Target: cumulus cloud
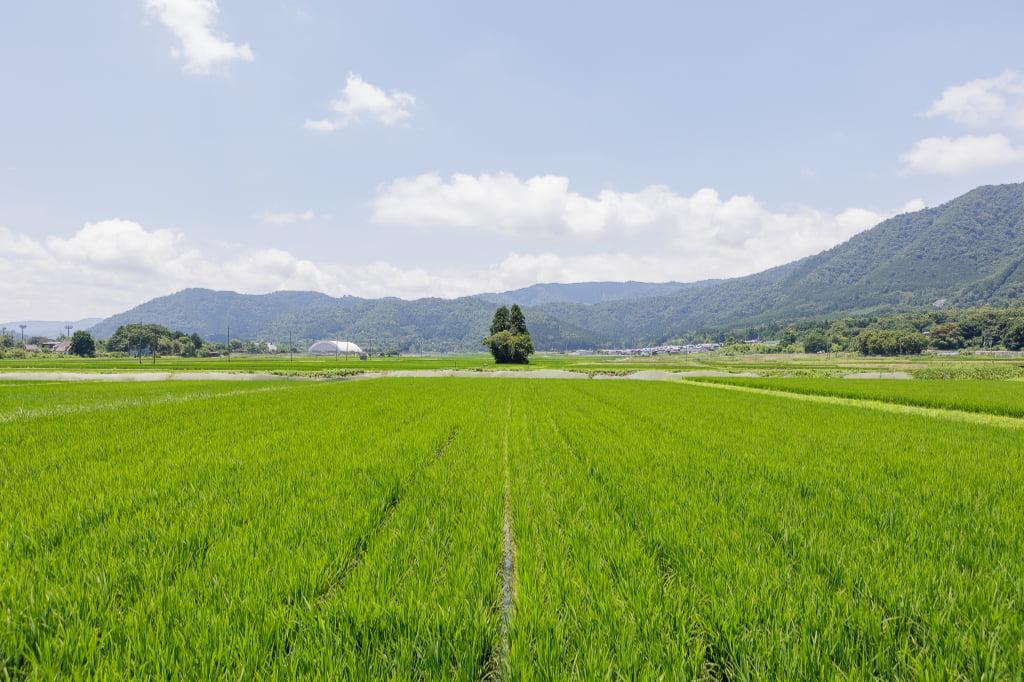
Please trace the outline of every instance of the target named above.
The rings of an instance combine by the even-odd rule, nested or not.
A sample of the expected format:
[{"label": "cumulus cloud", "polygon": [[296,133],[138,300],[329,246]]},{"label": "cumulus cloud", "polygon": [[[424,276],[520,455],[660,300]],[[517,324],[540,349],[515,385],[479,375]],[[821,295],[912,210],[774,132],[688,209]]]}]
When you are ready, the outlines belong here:
[{"label": "cumulus cloud", "polygon": [[[629,195],[607,191],[594,198],[571,194],[564,179],[542,179],[532,183],[504,176],[488,191],[512,213],[496,223],[494,210],[481,202],[430,203],[437,210],[416,215],[408,205],[399,213],[395,195],[382,192],[393,212],[377,215],[380,220],[403,217],[426,227],[451,224],[453,214],[461,226],[548,238],[590,236],[589,244],[607,234],[645,236],[636,242],[655,246],[646,253],[609,248],[579,255],[563,255],[550,248],[511,253],[498,262],[465,264],[457,267],[400,267],[382,260],[354,266],[303,259],[283,249],[230,247],[218,252],[192,245],[181,231],[146,228],[132,220],[114,219],[87,223],[71,236],[36,239],[0,226],[0,300],[5,300],[5,314],[12,319],[74,319],[115,314],[151,299],[192,286],[260,294],[282,290],[314,290],[337,296],[421,298],[427,296],[452,297],[519,288],[539,282],[572,282],[601,280],[686,281],[748,274],[828,248],[888,216],[864,209],[851,209],[832,215],[805,208],[792,213],[769,212],[751,197],[723,198],[708,188],[685,198],[658,186]],[[502,187],[522,204],[518,207],[494,187]],[[906,205],[904,211],[920,208],[919,202]]]},{"label": "cumulus cloud", "polygon": [[342,273],[327,266],[319,266],[278,249],[256,249],[230,253],[225,257],[218,257],[189,245],[183,233],[164,229],[148,230],[134,221],[113,219],[86,224],[69,238],[51,236],[41,241],[0,227],[0,267],[10,276],[0,279],[0,297],[10,304],[5,312],[8,316],[41,319],[48,317],[73,319],[122,311],[152,298],[193,286],[261,293],[282,289],[307,289],[328,291],[341,285]]},{"label": "cumulus cloud", "polygon": [[203,75],[210,73],[214,66],[236,60],[253,62],[253,54],[248,44],[237,45],[224,38],[215,36],[212,31],[219,9],[215,0],[146,0],[146,9],[160,20],[163,25],[175,35],[180,42],[180,46],[171,52],[176,59],[184,59],[186,72]]},{"label": "cumulus cloud", "polygon": [[934,102],[925,114],[930,117],[943,116],[970,127],[1004,126],[1024,128],[1024,79],[1017,73],[1008,69],[995,78],[979,79],[945,89],[939,99]]},{"label": "cumulus cloud", "polygon": [[[687,197],[662,186],[651,186],[634,193],[605,190],[590,198],[570,190],[567,177],[539,176],[523,180],[509,173],[474,175],[455,174],[447,182],[434,172],[380,186],[372,205],[374,222],[423,228],[459,228],[487,231],[542,241],[596,241],[609,237],[655,237],[658,244],[734,273],[728,262],[738,259],[757,266],[778,264],[828,248],[890,216],[863,209],[850,209],[834,215],[804,207],[788,213],[770,212],[752,196],[721,197],[716,190],[704,188]],[[704,275],[715,276],[712,268],[701,268]]]},{"label": "cumulus cloud", "polygon": [[0,300],[5,300],[4,314],[11,319],[78,319],[90,316],[104,316],[127,310],[145,301],[189,287],[204,287],[259,294],[280,290],[316,290],[336,296],[348,294],[369,297],[396,296],[412,299],[427,296],[456,296],[480,293],[482,284],[497,286],[520,281],[505,275],[501,269],[442,269],[432,272],[420,267],[402,268],[380,261],[353,267],[314,262],[278,248],[232,249],[220,255],[190,247],[183,233],[164,229],[148,230],[134,221],[115,219],[88,223],[69,237],[51,237],[39,240],[0,226],[0,268],[6,275],[0,279]]},{"label": "cumulus cloud", "polygon": [[275,213],[267,211],[263,213],[259,216],[262,221],[269,224],[280,225],[285,225],[308,221],[316,218],[315,214],[311,209],[300,213]]},{"label": "cumulus cloud", "polygon": [[330,102],[331,107],[338,115],[332,119],[314,120],[307,120],[305,125],[308,129],[324,132],[329,132],[364,119],[375,120],[385,125],[394,125],[404,122],[412,116],[410,109],[415,103],[415,97],[411,94],[394,90],[388,93],[382,89],[363,80],[358,74],[349,73],[341,97]]},{"label": "cumulus cloud", "polygon": [[[1010,129],[1024,128],[1024,79],[1013,70],[1006,70],[997,77],[973,80],[965,84],[946,88],[925,114],[929,117],[944,117],[969,128]],[[900,175],[923,173],[955,175],[966,173],[980,169],[1024,162],[1024,147],[1017,147],[1007,135],[999,131],[986,135],[967,135],[959,137],[930,137],[918,141],[911,150],[900,157],[902,165]]]},{"label": "cumulus cloud", "polygon": [[1014,147],[1007,135],[997,133],[986,136],[966,136],[958,138],[940,137],[927,138],[917,142],[913,149],[901,157],[904,166],[902,174],[917,172],[943,174],[959,174],[982,168],[1024,162],[1024,148]]}]

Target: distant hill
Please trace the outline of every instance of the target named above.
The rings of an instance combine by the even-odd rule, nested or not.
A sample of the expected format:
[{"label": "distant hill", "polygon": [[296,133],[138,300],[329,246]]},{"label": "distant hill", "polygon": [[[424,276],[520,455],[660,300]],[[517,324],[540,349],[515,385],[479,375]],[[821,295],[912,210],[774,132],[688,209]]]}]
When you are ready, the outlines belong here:
[{"label": "distant hill", "polygon": [[220,342],[226,341],[229,327],[233,338],[262,340],[273,325],[273,321],[283,316],[329,308],[343,308],[355,305],[363,300],[355,297],[336,298],[317,292],[282,291],[263,295],[251,295],[197,288],[191,288],[171,295],[158,298],[104,320],[92,327],[91,332],[99,338],[108,338],[121,325],[141,322],[161,324],[171,329],[188,333],[197,332],[205,339]]},{"label": "distant hill", "polygon": [[1024,291],[1024,184],[980,187],[944,205],[892,218],[825,252],[745,277],[690,283],[599,282],[576,284],[540,284],[514,291],[448,300],[431,298],[417,300],[337,298],[311,292],[280,292],[259,296],[195,289],[154,300],[97,324],[93,330],[102,339],[127,322],[153,322],[215,340],[224,340],[229,324],[233,338],[265,340],[340,338],[403,350],[478,350],[496,305],[518,303],[524,307],[537,349],[640,345],[680,337],[696,330],[847,315],[888,314],[947,306],[1002,305],[1021,302]]},{"label": "distant hill", "polygon": [[537,284],[525,288],[499,293],[478,294],[477,297],[496,305],[509,305],[516,303],[522,306],[536,306],[551,303],[571,303],[594,304],[612,301],[637,299],[670,294],[689,288],[698,288],[712,284],[719,280],[707,280],[702,282],[690,283],[671,282],[661,283],[648,283],[632,281],[624,282],[555,283]]},{"label": "distant hill", "polygon": [[12,333],[20,340],[21,332],[20,325],[26,325],[24,332],[26,339],[35,336],[41,336],[49,338],[55,338],[67,333],[65,327],[70,324],[73,331],[87,329],[102,321],[102,318],[85,318],[77,321],[50,321],[24,320],[0,323],[0,327],[6,327],[8,335]]}]

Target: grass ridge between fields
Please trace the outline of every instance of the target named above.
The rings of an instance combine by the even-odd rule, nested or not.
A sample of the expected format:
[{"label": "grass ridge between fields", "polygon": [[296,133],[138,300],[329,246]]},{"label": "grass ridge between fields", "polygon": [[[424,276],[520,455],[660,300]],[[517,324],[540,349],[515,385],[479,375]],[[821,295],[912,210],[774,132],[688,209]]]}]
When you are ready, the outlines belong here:
[{"label": "grass ridge between fields", "polygon": [[682,383],[742,392],[772,395],[805,401],[853,407],[861,407],[899,414],[917,415],[984,425],[1024,429],[1024,419],[981,412],[895,403],[882,399],[854,398],[808,393],[799,393],[775,388],[746,386],[720,382],[711,382],[681,379]]}]

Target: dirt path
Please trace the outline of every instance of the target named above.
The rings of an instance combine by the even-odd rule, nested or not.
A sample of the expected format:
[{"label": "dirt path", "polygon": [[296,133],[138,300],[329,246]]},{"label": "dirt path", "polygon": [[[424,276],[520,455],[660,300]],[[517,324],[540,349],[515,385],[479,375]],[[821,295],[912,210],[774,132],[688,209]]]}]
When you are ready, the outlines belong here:
[{"label": "dirt path", "polygon": [[270,381],[309,380],[305,377],[300,377],[260,374],[213,372],[194,373],[176,372],[172,373],[164,372],[100,373],[48,372],[11,372],[9,373],[0,373],[0,381],[87,381],[132,382],[219,380],[238,381]]},{"label": "dirt path", "polygon": [[382,372],[371,372],[327,379],[311,377],[250,373],[212,372],[131,372],[119,373],[31,372],[0,372],[0,381],[96,381],[119,382],[196,381],[311,381],[340,380],[344,381],[389,378],[419,378],[442,377],[477,378],[561,379],[637,380],[660,381],[692,377],[758,377],[756,373],[733,373],[718,371],[702,371],[676,372],[664,370],[644,370],[622,375],[589,374],[561,369],[542,369],[538,370],[500,370],[484,371],[462,370],[413,370]]}]

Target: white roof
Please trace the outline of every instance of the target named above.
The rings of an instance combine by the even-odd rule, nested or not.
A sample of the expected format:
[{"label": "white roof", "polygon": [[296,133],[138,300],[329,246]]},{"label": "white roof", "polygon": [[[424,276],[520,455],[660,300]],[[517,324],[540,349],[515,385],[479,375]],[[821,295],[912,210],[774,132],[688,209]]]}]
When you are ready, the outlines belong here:
[{"label": "white roof", "polygon": [[338,353],[362,353],[362,349],[357,345],[351,342],[346,341],[328,340],[322,340],[316,342],[309,347],[308,352],[312,354],[328,354],[332,355]]}]

